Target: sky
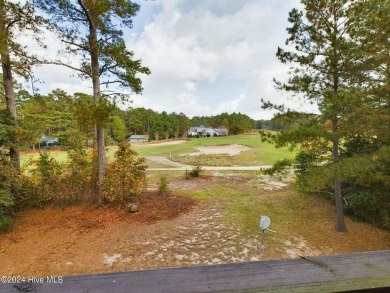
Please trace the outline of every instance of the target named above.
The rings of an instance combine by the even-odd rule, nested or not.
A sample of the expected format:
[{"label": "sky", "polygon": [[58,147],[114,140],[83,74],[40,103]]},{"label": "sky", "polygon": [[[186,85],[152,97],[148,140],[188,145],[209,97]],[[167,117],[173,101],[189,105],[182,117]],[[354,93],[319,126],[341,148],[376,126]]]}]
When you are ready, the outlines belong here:
[{"label": "sky", "polygon": [[[136,59],[142,59],[142,65],[150,68],[151,75],[140,75],[144,89],[142,95],[131,94],[132,106],[150,108],[156,111],[183,113],[189,117],[218,115],[223,112],[241,112],[255,119],[270,119],[274,112],[261,109],[261,99],[270,100],[276,103],[283,103],[292,108],[310,111],[310,106],[292,98],[290,93],[282,93],[274,88],[273,78],[285,80],[288,67],[280,63],[275,56],[278,46],[283,46],[287,37],[286,29],[288,13],[291,9],[300,7],[299,0],[158,0],[152,1],[136,0],[142,7],[133,21],[133,29],[126,31],[124,36],[128,49],[134,51]],[[61,88],[70,93],[78,91],[92,93],[91,81],[80,81],[71,70],[50,66],[43,66],[36,70],[36,77],[45,82],[38,85],[40,92],[44,94],[56,88]],[[54,55],[57,48],[54,40],[48,47]]]}]

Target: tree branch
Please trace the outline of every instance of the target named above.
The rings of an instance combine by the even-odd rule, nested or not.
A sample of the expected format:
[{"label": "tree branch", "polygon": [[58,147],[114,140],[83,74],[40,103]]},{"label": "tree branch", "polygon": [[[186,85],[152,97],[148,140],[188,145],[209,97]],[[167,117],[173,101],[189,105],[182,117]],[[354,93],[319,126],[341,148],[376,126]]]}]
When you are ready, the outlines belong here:
[{"label": "tree branch", "polygon": [[82,73],[89,76],[88,72],[85,71],[79,68],[77,68],[71,65],[58,61],[43,61],[45,62],[41,62],[40,64],[51,65],[58,65],[66,67]]},{"label": "tree branch", "polygon": [[82,9],[85,15],[86,16],[91,27],[95,28],[93,24],[93,22],[90,16],[88,9],[86,8],[81,0],[79,0],[77,1],[80,6]]}]

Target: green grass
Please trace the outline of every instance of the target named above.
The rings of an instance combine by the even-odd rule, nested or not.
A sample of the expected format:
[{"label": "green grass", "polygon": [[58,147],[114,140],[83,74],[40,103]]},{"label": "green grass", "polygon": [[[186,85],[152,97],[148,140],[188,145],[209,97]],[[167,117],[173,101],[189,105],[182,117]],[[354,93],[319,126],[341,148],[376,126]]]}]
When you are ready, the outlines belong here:
[{"label": "green grass", "polygon": [[[237,165],[246,166],[267,165],[272,164],[279,160],[286,158],[293,158],[296,154],[286,149],[277,149],[271,144],[265,142],[261,142],[259,134],[242,135],[221,137],[203,138],[195,138],[180,144],[166,145],[151,144],[147,145],[135,145],[131,146],[142,156],[162,156],[186,164],[195,165],[197,164],[207,166],[228,166]],[[238,155],[230,156],[222,154],[218,155],[184,156],[179,156],[191,153],[196,152],[198,147],[225,145],[230,144],[239,144],[246,145],[252,149],[242,152]],[[39,152],[22,154],[21,158],[22,166],[27,166],[32,160],[36,160],[39,156]],[[63,163],[67,161],[67,155],[65,151],[49,151],[51,156],[53,156],[58,162]],[[117,147],[115,146],[108,146],[106,154],[109,161],[113,160]],[[170,167],[166,165],[147,160],[146,164],[150,167]]]},{"label": "green grass", "polygon": [[[158,156],[171,157],[172,161],[177,161],[185,164],[189,164],[193,165],[198,164],[208,166],[219,166],[239,165],[246,166],[267,165],[272,164],[279,160],[286,158],[290,159],[294,157],[295,153],[285,148],[281,149],[276,149],[271,143],[261,142],[260,135],[256,134],[245,135],[229,136],[224,137],[200,138],[195,138],[182,144],[155,146],[156,145],[141,146],[133,145],[134,149],[140,154],[144,156]],[[251,148],[251,150],[245,151],[235,156],[217,155],[187,156],[179,156],[182,155],[192,153],[197,151],[197,147],[213,146],[220,145],[227,145],[230,144],[238,144],[245,145]]]},{"label": "green grass", "polygon": [[[332,231],[334,217],[331,204],[318,197],[313,197],[300,194],[291,187],[273,191],[269,191],[253,188],[249,182],[240,184],[239,191],[233,184],[230,186],[223,183],[223,186],[200,191],[191,192],[187,191],[183,193],[202,201],[218,202],[224,211],[224,218],[221,220],[228,226],[239,226],[238,230],[242,238],[256,238],[260,239],[261,231],[259,228],[259,220],[262,215],[266,215],[270,217],[271,221],[270,229],[277,231],[276,235],[267,231],[267,245],[278,247],[282,247],[282,241],[292,236],[303,237],[310,242],[320,245],[322,241],[326,242],[326,235],[318,235],[319,225],[326,225],[327,229]],[[237,175],[249,176],[240,172]]]}]

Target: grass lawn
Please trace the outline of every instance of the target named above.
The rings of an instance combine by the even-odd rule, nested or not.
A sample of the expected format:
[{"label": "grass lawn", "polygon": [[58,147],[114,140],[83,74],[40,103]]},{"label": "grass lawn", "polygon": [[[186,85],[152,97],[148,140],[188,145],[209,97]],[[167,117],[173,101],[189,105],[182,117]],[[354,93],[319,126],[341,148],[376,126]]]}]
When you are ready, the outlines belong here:
[{"label": "grass lawn", "polygon": [[[266,215],[270,217],[271,221],[270,229],[275,230],[277,233],[266,232],[266,246],[273,248],[267,252],[269,257],[276,257],[285,254],[290,257],[297,257],[299,253],[303,254],[322,254],[343,253],[390,248],[390,233],[368,224],[358,222],[346,217],[345,221],[349,232],[345,233],[336,232],[335,227],[336,216],[334,207],[331,202],[323,197],[316,195],[303,194],[294,189],[294,183],[287,183],[286,180],[270,177],[271,181],[284,182],[288,184],[284,187],[267,189],[264,185],[259,184],[258,177],[265,176],[253,171],[221,171],[215,185],[203,186],[203,190],[190,191],[184,190],[178,193],[186,194],[199,200],[215,204],[220,207],[224,215],[222,219],[224,225],[236,228],[240,235],[237,241],[256,241],[261,242],[261,232],[259,228],[260,215]],[[215,176],[216,172],[204,171],[204,177]],[[170,181],[183,174],[171,173]],[[158,179],[158,172],[151,176],[151,181]],[[201,185],[206,185],[200,181]]]},{"label": "grass lawn", "polygon": [[[164,145],[153,144],[141,145],[134,144],[132,147],[142,156],[159,156],[169,158],[174,161],[192,165],[217,166],[229,166],[233,165],[244,166],[268,165],[285,158],[293,158],[295,153],[285,149],[276,149],[272,144],[261,142],[259,134],[246,134],[246,135],[206,138],[195,138],[180,144]],[[238,144],[245,145],[251,148],[250,150],[241,152],[240,154],[233,156],[223,155],[179,156],[195,152],[197,147],[213,146],[220,145],[228,145],[231,144]],[[39,157],[39,152],[22,153],[21,160],[22,166],[29,168],[30,163]],[[67,162],[67,155],[65,151],[53,150],[49,150],[51,156],[61,163]],[[106,153],[109,161],[113,159],[117,146],[109,146]],[[157,163],[147,160],[148,167],[169,167],[166,165]]]},{"label": "grass lawn", "polygon": [[[181,162],[181,157],[178,155],[183,155],[195,152],[197,147],[201,147],[221,145],[236,144],[246,145],[251,148],[251,150],[245,151],[235,156],[229,156],[229,160],[233,161],[232,165],[251,166],[272,164],[281,159],[288,158],[293,158],[295,154],[287,149],[276,149],[272,144],[260,141],[260,134],[247,134],[243,135],[239,135],[218,137],[211,137],[195,138],[183,144],[155,146],[154,145],[140,146],[134,145],[134,149],[142,155],[145,156],[162,156],[167,157],[171,156],[172,160]],[[209,165],[207,158],[213,157],[209,155],[204,160],[200,160],[200,165]],[[196,161],[197,157],[191,157]]]}]

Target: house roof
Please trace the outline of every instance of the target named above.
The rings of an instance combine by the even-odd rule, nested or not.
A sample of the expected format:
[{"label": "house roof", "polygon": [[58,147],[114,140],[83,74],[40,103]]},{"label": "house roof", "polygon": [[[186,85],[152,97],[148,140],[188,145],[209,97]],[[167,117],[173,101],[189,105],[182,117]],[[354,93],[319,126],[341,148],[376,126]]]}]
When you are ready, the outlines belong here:
[{"label": "house roof", "polygon": [[130,139],[139,139],[143,138],[146,139],[150,137],[147,135],[132,135],[131,134]]}]

